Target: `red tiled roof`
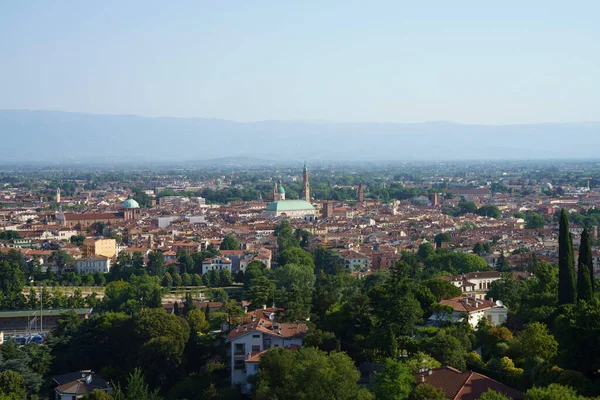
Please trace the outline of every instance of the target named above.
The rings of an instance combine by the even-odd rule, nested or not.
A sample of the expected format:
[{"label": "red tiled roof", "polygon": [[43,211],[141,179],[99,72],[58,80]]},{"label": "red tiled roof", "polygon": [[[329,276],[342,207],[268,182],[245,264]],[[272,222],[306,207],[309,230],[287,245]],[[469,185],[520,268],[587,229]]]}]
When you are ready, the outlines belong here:
[{"label": "red tiled roof", "polygon": [[470,297],[466,296],[461,296],[446,300],[441,300],[439,304],[446,305],[452,307],[454,311],[459,312],[471,312],[494,307],[496,304],[493,302],[485,300],[474,299]]},{"label": "red tiled roof", "polygon": [[308,328],[306,324],[294,323],[277,323],[268,319],[260,318],[250,323],[238,327],[234,329],[228,334],[227,341],[230,341],[237,338],[256,331],[259,331],[266,334],[286,338],[290,338],[302,336],[308,332]]},{"label": "red tiled roof", "polygon": [[109,219],[122,219],[123,217],[122,215],[114,213],[88,213],[82,214],[68,213],[64,213],[65,220],[86,220]]},{"label": "red tiled roof", "polygon": [[419,383],[425,383],[435,387],[441,390],[445,393],[447,399],[456,400],[476,400],[489,389],[491,389],[515,400],[525,399],[523,393],[515,389],[509,387],[486,376],[472,371],[462,372],[449,366],[445,366],[430,371],[417,374],[415,379]]}]

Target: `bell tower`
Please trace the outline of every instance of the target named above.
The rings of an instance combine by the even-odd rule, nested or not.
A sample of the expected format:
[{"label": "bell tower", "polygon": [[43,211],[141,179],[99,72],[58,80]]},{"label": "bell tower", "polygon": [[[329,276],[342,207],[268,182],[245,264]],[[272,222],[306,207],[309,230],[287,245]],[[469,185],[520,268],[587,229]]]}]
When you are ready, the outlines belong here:
[{"label": "bell tower", "polygon": [[308,202],[310,202],[310,187],[308,177],[308,172],[306,162],[304,162],[303,174],[303,178],[302,191],[301,197]]}]

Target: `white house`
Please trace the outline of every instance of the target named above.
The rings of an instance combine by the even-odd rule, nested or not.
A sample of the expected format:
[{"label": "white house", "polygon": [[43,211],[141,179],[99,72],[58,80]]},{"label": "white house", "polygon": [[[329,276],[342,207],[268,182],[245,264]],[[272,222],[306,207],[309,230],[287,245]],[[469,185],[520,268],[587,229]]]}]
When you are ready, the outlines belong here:
[{"label": "white house", "polygon": [[214,270],[220,271],[224,269],[228,269],[232,273],[232,262],[230,259],[223,257],[217,257],[213,258],[208,258],[203,261],[202,266],[202,275],[209,271]]},{"label": "white house", "polygon": [[507,316],[507,309],[500,300],[496,302],[478,299],[474,297],[463,296],[445,300],[441,300],[439,304],[449,306],[452,310],[452,314],[443,316],[436,312],[428,319],[432,322],[435,322],[446,319],[453,321],[459,321],[466,315],[467,319],[471,326],[476,327],[479,321],[485,318],[491,325],[496,326],[503,324],[506,320]]},{"label": "white house", "polygon": [[485,295],[490,287],[491,283],[503,277],[499,271],[485,271],[483,272],[474,272],[460,275],[450,276],[441,276],[440,279],[448,280],[456,286],[461,289],[463,293],[470,296],[474,294],[479,299],[484,299]]},{"label": "white house", "polygon": [[95,255],[87,259],[77,261],[76,266],[77,272],[82,273],[96,273],[94,272],[108,273],[110,270],[110,258],[98,255]]},{"label": "white house", "polygon": [[340,255],[343,257],[345,266],[348,270],[353,271],[365,270],[371,268],[371,257],[362,253],[352,250],[347,251],[339,251]]},{"label": "white house", "polygon": [[232,385],[240,385],[243,392],[249,392],[251,387],[247,382],[249,376],[257,373],[260,356],[267,350],[278,347],[287,348],[301,347],[303,343],[303,338],[308,331],[306,324],[298,323],[278,323],[274,321],[275,313],[267,309],[252,322],[235,328],[228,334],[227,341],[230,345],[231,361],[231,379]]}]

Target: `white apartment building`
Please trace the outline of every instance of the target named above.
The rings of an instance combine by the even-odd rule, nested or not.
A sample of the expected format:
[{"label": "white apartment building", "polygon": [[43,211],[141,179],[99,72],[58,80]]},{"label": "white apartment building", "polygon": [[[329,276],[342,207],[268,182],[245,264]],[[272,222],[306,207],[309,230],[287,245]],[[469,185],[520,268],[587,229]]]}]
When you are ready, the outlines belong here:
[{"label": "white apartment building", "polygon": [[108,273],[110,270],[110,259],[107,257],[96,255],[84,260],[77,261],[76,266],[77,272],[82,273],[96,273],[94,272]]}]

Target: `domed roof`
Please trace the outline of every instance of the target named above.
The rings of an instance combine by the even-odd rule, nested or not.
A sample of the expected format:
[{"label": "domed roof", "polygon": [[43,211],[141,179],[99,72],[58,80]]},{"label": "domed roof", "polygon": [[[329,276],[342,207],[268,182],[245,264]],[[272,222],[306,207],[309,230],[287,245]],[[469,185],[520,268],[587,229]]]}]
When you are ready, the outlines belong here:
[{"label": "domed roof", "polygon": [[279,189],[279,193],[283,193],[281,194],[285,193],[285,190],[283,186],[280,186]]},{"label": "domed roof", "polygon": [[123,202],[121,206],[121,208],[128,209],[134,208],[138,208],[140,207],[138,202],[135,200],[131,198],[129,198]]},{"label": "domed roof", "polygon": [[304,200],[286,200],[284,201],[276,201],[268,204],[266,210],[269,211],[300,211],[298,210],[307,211],[313,211],[315,210],[314,206],[310,203]]}]

